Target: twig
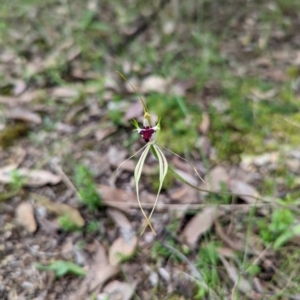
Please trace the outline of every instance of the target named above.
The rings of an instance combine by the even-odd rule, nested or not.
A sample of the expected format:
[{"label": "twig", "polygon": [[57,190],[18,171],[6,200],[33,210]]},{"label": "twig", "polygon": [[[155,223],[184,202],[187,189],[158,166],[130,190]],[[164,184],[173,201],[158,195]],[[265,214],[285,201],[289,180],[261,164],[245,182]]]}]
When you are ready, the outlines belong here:
[{"label": "twig", "polygon": [[51,164],[53,168],[61,177],[66,186],[74,193],[75,193],[78,197],[79,193],[74,185],[68,177],[61,168],[56,162],[52,161]]}]

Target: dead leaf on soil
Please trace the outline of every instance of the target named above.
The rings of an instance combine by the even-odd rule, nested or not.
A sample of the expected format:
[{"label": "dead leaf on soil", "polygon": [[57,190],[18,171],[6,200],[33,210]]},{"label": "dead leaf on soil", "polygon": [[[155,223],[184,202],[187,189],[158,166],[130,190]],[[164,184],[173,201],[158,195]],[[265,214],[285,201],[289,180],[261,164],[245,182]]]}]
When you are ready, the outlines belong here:
[{"label": "dead leaf on soil", "polygon": [[125,215],[121,212],[115,209],[109,209],[108,208],[107,213],[114,221],[120,229],[124,228],[128,228],[132,229],[131,223],[130,222]]},{"label": "dead leaf on soil", "polygon": [[210,119],[208,114],[207,113],[203,113],[202,116],[202,121],[199,127],[199,131],[203,134],[204,134],[204,135],[208,133],[210,125]]},{"label": "dead leaf on soil", "polygon": [[214,168],[204,177],[205,184],[201,184],[201,188],[208,190],[215,191],[220,191],[221,189],[221,185],[223,182],[226,186],[227,184],[229,179],[229,175],[227,171],[224,167],[220,166],[218,166]]},{"label": "dead leaf on soil", "polygon": [[81,228],[85,225],[85,221],[77,209],[65,204],[52,201],[48,198],[42,195],[31,193],[31,197],[48,210],[54,213],[59,216],[68,216],[68,219],[79,227]]},{"label": "dead leaf on soil", "polygon": [[103,292],[107,294],[110,300],[130,300],[132,297],[136,287],[136,283],[131,285],[125,282],[122,282],[115,280],[106,285],[103,290]]},{"label": "dead leaf on soil", "polygon": [[[127,212],[129,209],[130,211],[131,203],[133,207],[138,207],[137,205],[137,201],[136,196],[135,194],[122,189],[120,189],[113,187],[105,185],[99,185],[98,187],[99,193],[101,193],[103,201],[106,205]],[[143,199],[143,202],[148,203],[148,208],[150,204],[151,208],[152,207],[155,200],[155,195],[148,193],[141,193],[141,199]]]},{"label": "dead leaf on soil", "polygon": [[95,132],[95,137],[98,142],[101,141],[118,130],[117,129],[116,127],[112,127],[110,128],[106,128],[100,129]]},{"label": "dead leaf on soil", "polygon": [[51,90],[50,93],[54,98],[76,98],[78,95],[79,94],[77,88],[73,86],[58,86],[60,87],[56,87]]},{"label": "dead leaf on soil", "polygon": [[252,95],[258,100],[267,100],[271,99],[277,94],[277,90],[276,89],[272,89],[265,92],[255,88],[251,90]]},{"label": "dead leaf on soil", "polygon": [[111,265],[118,265],[124,258],[129,257],[133,254],[136,248],[138,240],[130,222],[125,215],[121,212],[115,209],[108,209],[108,214],[114,221],[120,229],[121,236],[114,241],[109,250],[109,261]]},{"label": "dead leaf on soil", "polygon": [[107,154],[107,158],[108,162],[112,165],[117,165],[121,164],[124,160],[127,154],[127,152],[125,151],[123,151],[114,146],[110,146],[108,151]]},{"label": "dead leaf on soil", "polygon": [[34,211],[33,207],[30,203],[24,202],[20,204],[19,204],[16,209],[16,219],[17,223],[25,228],[28,232],[33,233],[35,232],[37,228],[37,224],[34,215]]},{"label": "dead leaf on soil", "polygon": [[237,251],[242,251],[244,250],[244,246],[240,240],[236,239],[231,236],[226,235],[218,221],[216,221],[215,224],[215,228],[216,232],[222,241],[226,244],[233,249]]},{"label": "dead leaf on soil", "polygon": [[157,92],[161,93],[165,93],[168,85],[168,80],[165,79],[165,78],[155,75],[151,75],[146,78],[143,81],[140,88],[140,92],[142,93]]},{"label": "dead leaf on soil", "polygon": [[195,247],[199,238],[212,227],[214,221],[218,216],[218,212],[216,208],[214,207],[206,207],[199,213],[190,220],[183,230],[181,234],[181,238],[188,244],[192,247]]},{"label": "dead leaf on soil", "polygon": [[176,168],[175,170],[177,174],[178,174],[185,180],[191,184],[195,186],[197,186],[198,182],[195,176],[189,173]]},{"label": "dead leaf on soil", "polygon": [[131,257],[134,253],[137,245],[138,239],[135,235],[125,237],[121,236],[114,241],[109,250],[109,260],[110,264],[114,266],[119,264],[120,262],[126,258]]},{"label": "dead leaf on soil", "polygon": [[172,81],[171,90],[172,94],[174,94],[178,96],[183,96],[187,93],[185,92],[195,86],[196,82],[198,82],[194,79],[190,79],[184,80],[177,79],[176,81],[175,79],[173,83]]},{"label": "dead leaf on soil", "polygon": [[114,276],[119,272],[119,268],[117,266],[113,266],[108,263],[108,261],[105,249],[102,245],[97,243],[98,244],[97,248],[98,248],[95,254],[93,262],[88,271],[85,279],[81,283],[77,291],[72,295],[71,295],[70,299],[75,300],[82,299],[86,299],[86,294],[90,293],[96,289],[101,290],[103,286],[107,280]]},{"label": "dead leaf on soil", "polygon": [[27,85],[26,81],[19,79],[14,82],[13,94],[17,96],[21,94],[26,90],[27,86]]},{"label": "dead leaf on soil", "polygon": [[[135,162],[131,160],[128,160],[123,163],[122,164],[119,169],[122,170],[133,172],[134,172],[136,165],[136,163]],[[146,165],[144,165],[142,172],[142,174],[153,175],[153,174],[157,174],[157,169],[154,167]],[[113,167],[118,168],[119,166],[119,164],[113,164]]]},{"label": "dead leaf on soil", "polygon": [[59,183],[61,181],[60,177],[48,171],[44,170],[32,170],[24,168],[17,169],[17,165],[13,164],[0,168],[0,182],[3,183],[7,184],[12,182],[13,181],[12,174],[13,171],[17,172],[18,175],[24,178],[24,185],[29,186],[35,187],[39,187],[43,186],[47,184],[55,185]]},{"label": "dead leaf on soil", "polygon": [[230,190],[233,194],[238,194],[241,199],[250,204],[252,204],[256,202],[258,197],[260,196],[257,190],[251,185],[247,183],[240,180],[235,179],[231,179],[229,182],[228,186]]},{"label": "dead leaf on soil", "polygon": [[27,109],[19,107],[15,108],[13,108],[8,111],[8,118],[16,120],[20,120],[25,122],[37,124],[41,124],[42,122],[41,116]]},{"label": "dead leaf on soil", "polygon": [[137,101],[133,103],[127,109],[124,117],[124,121],[128,121],[135,118],[139,118],[142,114],[143,116],[143,107],[141,101]]},{"label": "dead leaf on soil", "polygon": [[118,202],[131,203],[135,203],[136,201],[136,197],[134,193],[128,192],[124,190],[104,185],[100,185],[99,188],[99,192],[101,193],[103,201],[106,205],[120,209],[124,210],[124,208],[126,212],[126,207],[122,207],[119,205],[114,205],[111,203],[116,201]]}]

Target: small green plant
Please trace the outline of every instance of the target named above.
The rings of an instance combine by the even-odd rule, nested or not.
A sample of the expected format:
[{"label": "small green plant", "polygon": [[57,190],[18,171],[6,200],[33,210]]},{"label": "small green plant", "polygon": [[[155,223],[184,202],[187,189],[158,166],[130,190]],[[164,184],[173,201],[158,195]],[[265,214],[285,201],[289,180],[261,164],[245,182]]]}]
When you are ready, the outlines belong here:
[{"label": "small green plant", "polygon": [[85,166],[84,165],[80,165],[76,167],[75,172],[75,184],[78,190],[81,202],[87,206],[89,210],[94,211],[92,210],[98,209],[101,205],[102,201],[101,197],[98,192],[95,184],[92,172]]},{"label": "small green plant", "polygon": [[58,220],[60,227],[63,231],[68,231],[66,232],[74,231],[78,231],[80,229],[77,225],[77,224],[72,221],[67,214],[63,216],[59,217]]},{"label": "small green plant", "polygon": [[24,182],[24,178],[19,174],[18,170],[14,170],[16,171],[12,171],[11,176],[12,181],[11,182],[10,184],[12,189],[15,190],[19,190],[22,186]]},{"label": "small green plant", "polygon": [[37,270],[44,271],[53,271],[55,275],[56,279],[64,276],[68,274],[70,274],[78,276],[85,276],[86,272],[78,265],[72,262],[60,260],[56,261],[54,261],[47,265],[36,264],[35,266]]},{"label": "small green plant", "polygon": [[[214,242],[210,242],[210,243],[204,246],[200,249],[196,263],[197,268],[199,269],[207,286],[213,289],[222,286],[219,275],[217,269],[217,265],[219,261],[219,256],[217,250],[217,246]],[[199,285],[197,293],[194,299],[201,299],[207,293],[207,289],[203,285]]]},{"label": "small green plant", "polygon": [[273,248],[277,249],[285,242],[296,233],[292,230],[297,230],[297,227],[291,227],[295,221],[295,217],[293,213],[289,209],[285,208],[277,208],[272,214],[270,223],[267,223],[265,220],[261,220],[258,224],[260,229],[260,235],[262,239],[266,244],[273,243]]},{"label": "small green plant", "polygon": [[91,233],[98,231],[100,227],[100,225],[98,221],[90,221],[87,226],[87,230],[90,234]]},{"label": "small green plant", "polygon": [[[179,261],[181,261],[181,260],[171,249],[166,247],[159,241],[155,241],[152,246],[151,253],[151,255],[152,259],[156,260],[160,258],[164,258],[168,259],[170,258],[175,259]],[[173,247],[176,247],[176,244],[174,240],[172,239],[168,239],[168,244]]]}]

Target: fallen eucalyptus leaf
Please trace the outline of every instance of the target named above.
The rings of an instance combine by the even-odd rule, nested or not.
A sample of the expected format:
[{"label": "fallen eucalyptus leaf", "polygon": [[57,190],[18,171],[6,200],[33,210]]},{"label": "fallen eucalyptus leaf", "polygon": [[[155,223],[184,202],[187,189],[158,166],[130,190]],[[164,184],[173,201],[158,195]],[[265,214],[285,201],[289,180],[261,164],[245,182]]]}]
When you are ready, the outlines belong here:
[{"label": "fallen eucalyptus leaf", "polygon": [[35,200],[40,204],[44,206],[48,210],[52,212],[61,217],[63,216],[67,216],[70,221],[80,228],[84,226],[85,225],[85,221],[81,215],[80,214],[78,210],[68,205],[61,203],[51,201],[50,199],[42,195],[31,193],[31,197]]},{"label": "fallen eucalyptus leaf", "polygon": [[185,227],[182,233],[181,234],[182,239],[186,241],[188,245],[192,246],[190,247],[195,247],[200,236],[209,230],[212,226],[214,221],[218,216],[218,212],[216,208],[214,207],[206,207],[199,213],[191,219]]},{"label": "fallen eucalyptus leaf", "polygon": [[17,108],[13,108],[8,111],[8,116],[10,119],[19,120],[26,122],[37,124],[41,124],[42,122],[42,121],[41,117],[37,114],[27,109],[18,107]]},{"label": "fallen eucalyptus leaf", "polygon": [[108,294],[109,300],[130,300],[132,297],[136,287],[136,284],[131,285],[125,282],[122,282],[115,280],[106,285],[103,290],[104,293]]},{"label": "fallen eucalyptus leaf", "polygon": [[116,239],[111,246],[109,250],[109,261],[111,265],[118,265],[122,260],[127,259],[133,255],[137,246],[138,239],[134,234],[134,236],[128,237],[126,238],[122,236]]},{"label": "fallen eucalyptus leaf", "polygon": [[255,199],[258,198],[260,196],[257,190],[252,186],[247,183],[240,180],[235,179],[231,179],[229,182],[228,186],[230,190],[233,194],[236,194],[240,196],[238,197],[250,204],[256,203],[254,202],[258,201]]},{"label": "fallen eucalyptus leaf", "polygon": [[118,266],[113,266],[109,264],[106,254],[105,248],[100,244],[98,244],[96,253],[95,254],[93,262],[89,270],[88,270],[86,278],[82,281],[77,291],[72,294],[69,298],[71,300],[86,299],[86,295],[91,292],[98,288],[100,290],[107,280],[116,275],[119,271]]},{"label": "fallen eucalyptus leaf", "polygon": [[17,174],[21,177],[23,177],[23,184],[27,186],[38,187],[48,184],[56,185],[57,184],[61,181],[60,177],[48,171],[44,170],[32,170],[24,168],[17,169],[17,165],[9,165],[4,167],[0,168],[0,182],[5,184],[12,183],[13,181],[13,171],[18,173]]},{"label": "fallen eucalyptus leaf", "polygon": [[30,203],[24,202],[20,204],[19,204],[16,209],[16,220],[18,224],[24,227],[27,231],[31,233],[35,232],[37,228],[37,224],[34,215],[34,211],[33,207]]}]

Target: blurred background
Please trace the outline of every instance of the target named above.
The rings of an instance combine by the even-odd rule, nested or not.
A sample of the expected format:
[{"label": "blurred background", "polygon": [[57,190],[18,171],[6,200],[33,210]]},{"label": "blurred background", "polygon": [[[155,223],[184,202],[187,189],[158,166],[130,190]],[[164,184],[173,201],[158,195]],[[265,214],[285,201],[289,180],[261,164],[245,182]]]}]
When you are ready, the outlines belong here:
[{"label": "blurred background", "polygon": [[[66,0],[2,0],[0,6],[0,226],[0,299],[230,299],[300,299],[300,275],[297,269],[299,237],[300,135],[300,2],[289,0],[260,1],[218,0],[92,1]],[[158,143],[191,162],[205,180],[205,184],[195,175],[193,167],[167,150],[163,150],[169,162],[184,179],[196,187],[221,193],[205,193],[185,185],[169,173],[164,182],[159,204],[153,216],[153,225],[158,234],[154,237],[150,231],[139,237],[144,222],[136,201],[133,173],[139,155],[127,161],[115,172],[119,165],[143,147],[144,142],[129,122],[135,117],[142,124],[143,110],[138,95],[115,71],[120,71],[146,100],[149,110],[162,119]],[[141,198],[147,212],[151,210],[159,184],[159,168],[155,158],[149,154],[140,183]]]}]

